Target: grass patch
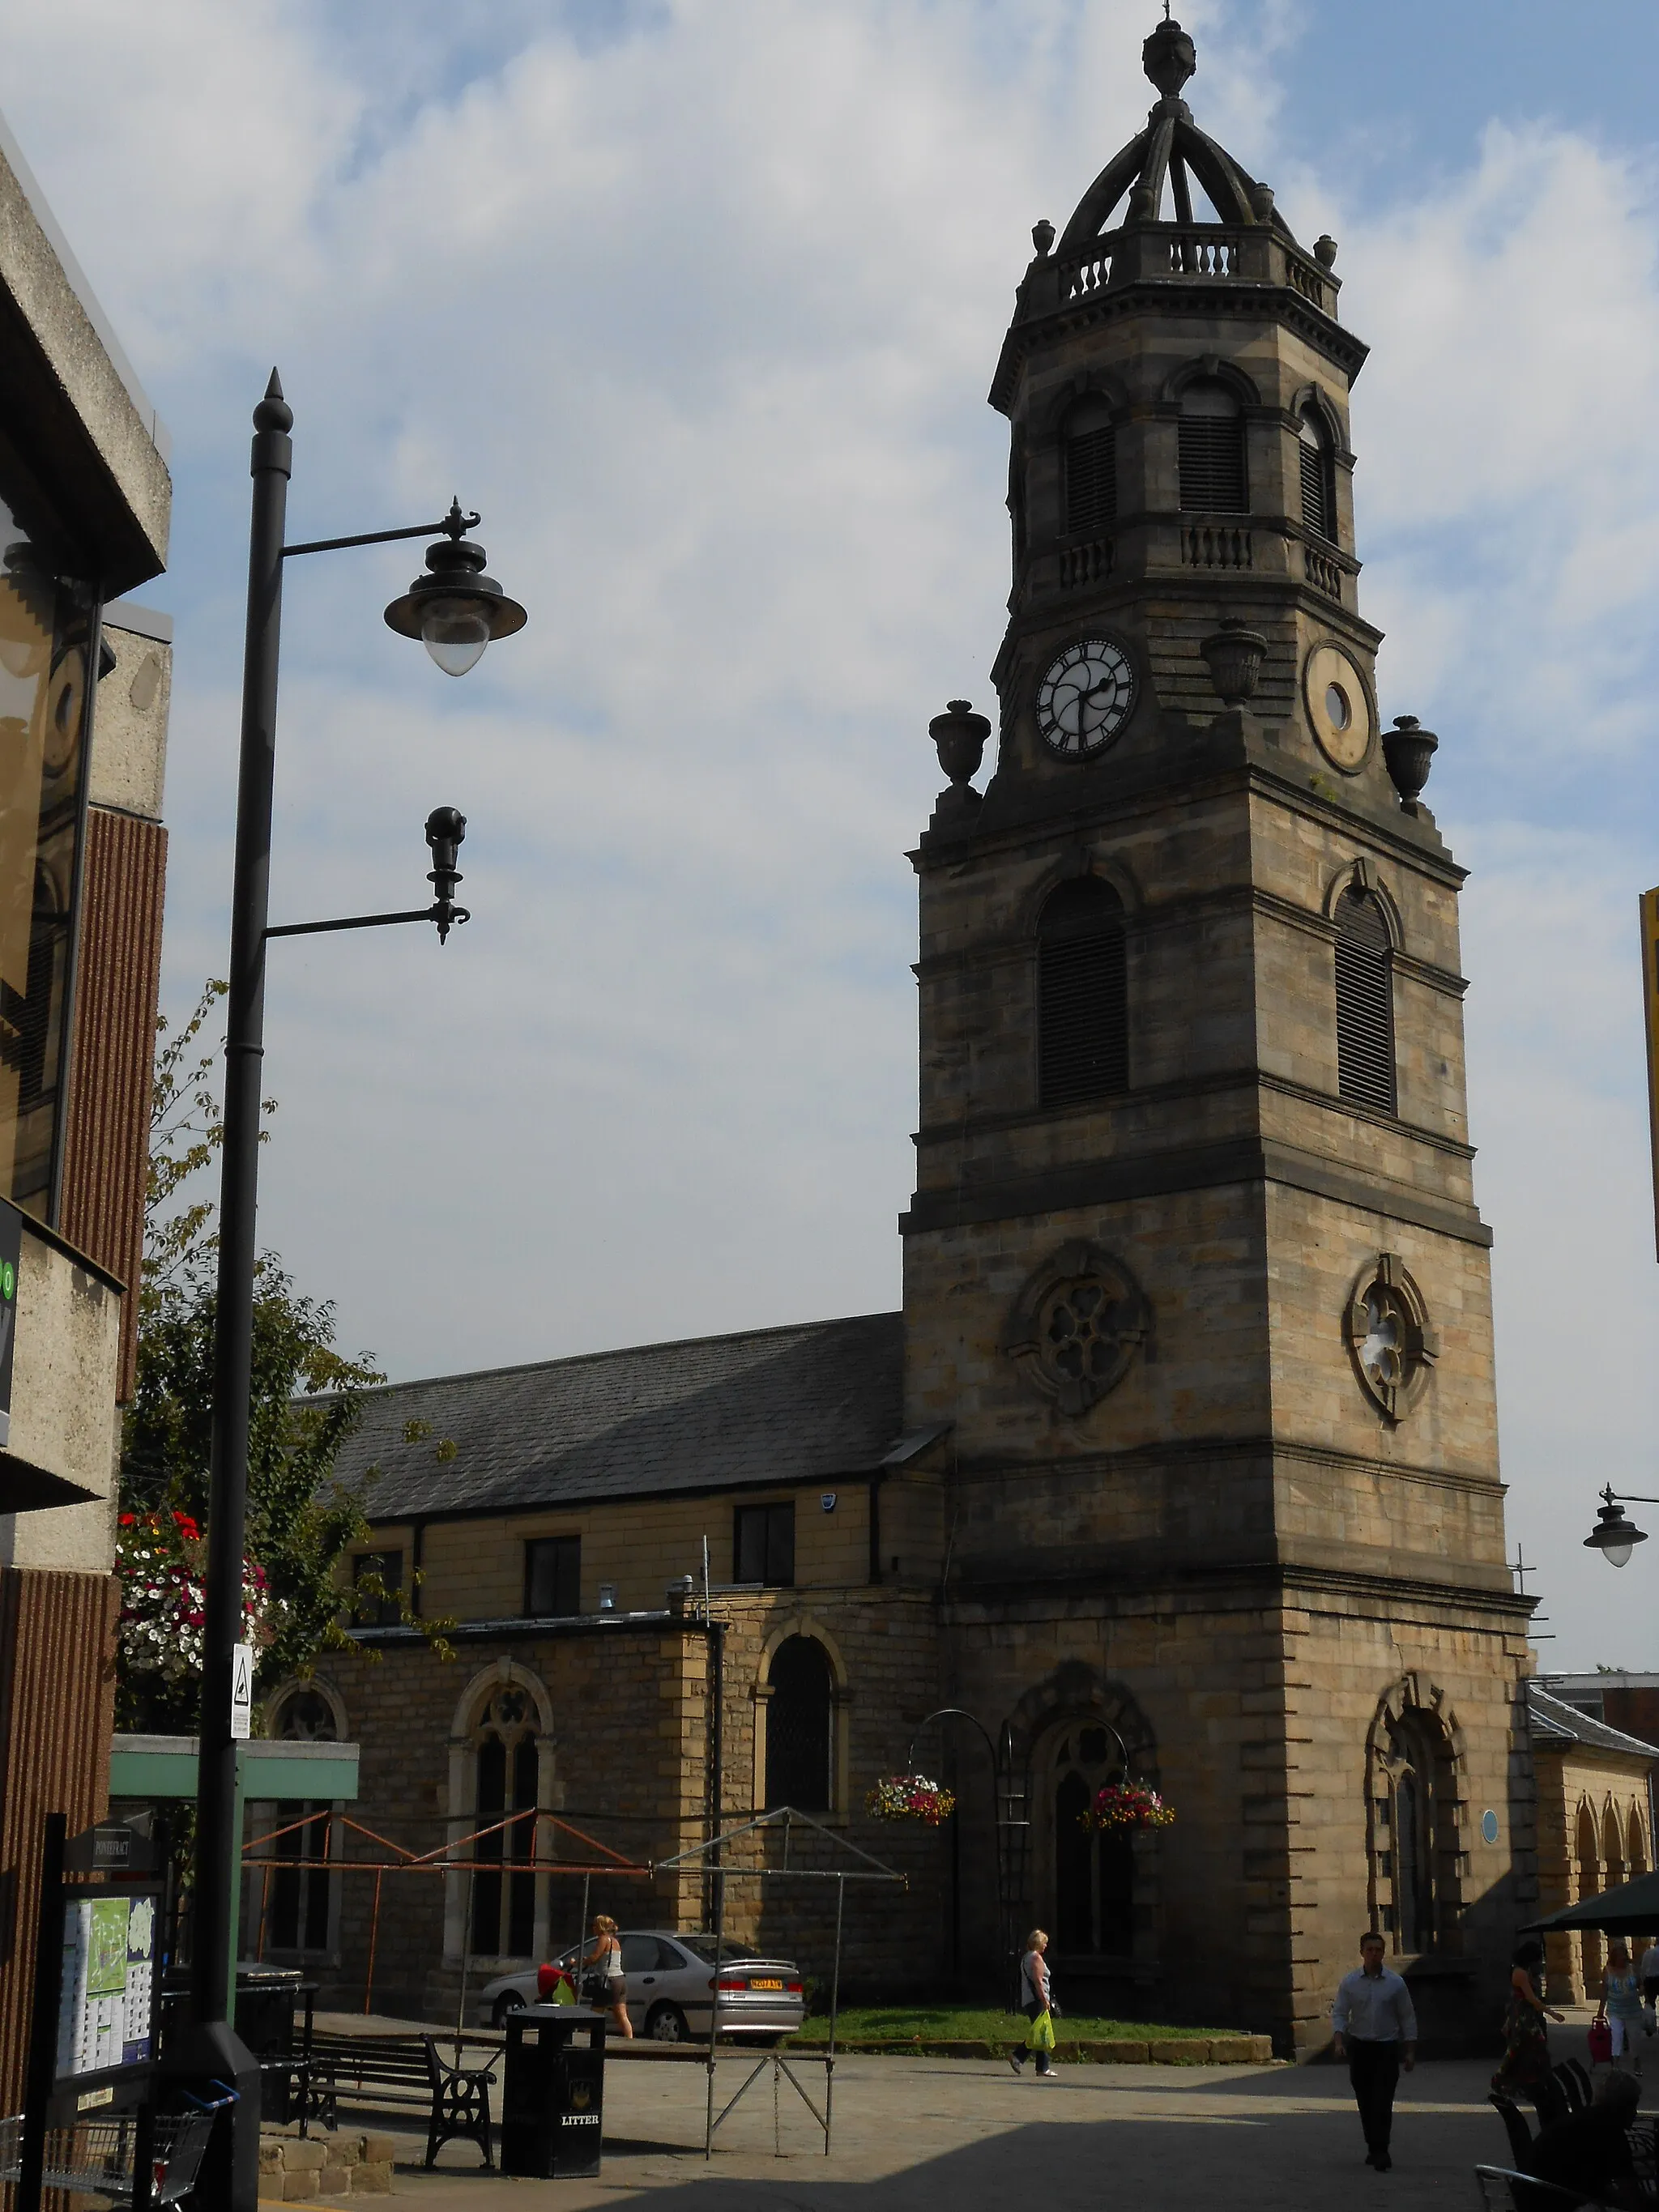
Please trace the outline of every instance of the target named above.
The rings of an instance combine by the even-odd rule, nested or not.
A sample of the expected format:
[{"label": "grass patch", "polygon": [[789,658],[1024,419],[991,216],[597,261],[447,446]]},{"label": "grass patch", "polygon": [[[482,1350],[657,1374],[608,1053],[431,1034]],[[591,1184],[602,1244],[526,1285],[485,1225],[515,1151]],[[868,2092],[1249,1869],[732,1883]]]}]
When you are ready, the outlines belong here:
[{"label": "grass patch", "polygon": [[[1028,2025],[1023,2015],[998,2008],[941,2005],[918,2008],[848,2007],[839,2012],[837,2039],[897,2045],[977,2039],[1012,2046],[1024,2040]],[[1125,2021],[1097,2016],[1064,2014],[1054,2021],[1057,2042],[1163,2039],[1231,2034],[1242,2031],[1160,2025],[1146,2021]],[[794,2040],[803,2045],[827,2044],[829,2022],[825,2015],[815,2014],[809,2017]]]}]

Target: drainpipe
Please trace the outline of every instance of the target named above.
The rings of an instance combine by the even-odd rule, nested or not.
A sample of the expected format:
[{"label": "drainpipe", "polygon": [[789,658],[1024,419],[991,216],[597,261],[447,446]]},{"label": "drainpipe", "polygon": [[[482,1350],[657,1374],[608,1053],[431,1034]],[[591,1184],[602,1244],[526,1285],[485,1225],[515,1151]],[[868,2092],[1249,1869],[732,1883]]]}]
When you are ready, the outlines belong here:
[{"label": "drainpipe", "polygon": [[884,1475],[878,1470],[870,1477],[868,1490],[868,1581],[873,1586],[882,1582],[881,1555],[880,1492]]}]

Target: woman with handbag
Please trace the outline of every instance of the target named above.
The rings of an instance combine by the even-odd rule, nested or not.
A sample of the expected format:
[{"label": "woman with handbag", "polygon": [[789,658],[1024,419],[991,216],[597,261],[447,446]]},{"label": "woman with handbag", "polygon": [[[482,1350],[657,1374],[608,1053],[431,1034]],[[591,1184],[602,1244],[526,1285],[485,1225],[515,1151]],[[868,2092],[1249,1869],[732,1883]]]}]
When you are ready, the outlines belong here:
[{"label": "woman with handbag", "polygon": [[581,1956],[583,1999],[595,2009],[609,2009],[617,2028],[625,2039],[633,2039],[633,2031],[625,2004],[626,1987],[622,1967],[622,1956],[617,1921],[606,1914],[595,1915],[592,1925],[592,1942]]},{"label": "woman with handbag", "polygon": [[1027,1948],[1020,1966],[1021,2008],[1029,2023],[1024,2045],[1009,2053],[1011,2069],[1019,2076],[1027,2054],[1036,2054],[1036,2078],[1047,2081],[1054,2080],[1052,2057],[1055,2041],[1053,2021],[1052,1982],[1044,1956],[1049,1941],[1046,1932],[1036,1928],[1027,1936]]},{"label": "woman with handbag", "polygon": [[1547,2100],[1553,2082],[1546,2021],[1563,2021],[1564,2015],[1547,2006],[1540,1990],[1545,1956],[1542,1942],[1529,1938],[1514,1951],[1509,2000],[1504,2020],[1505,2050],[1490,2087],[1494,2093],[1512,2098],[1518,2091],[1533,2100],[1542,2119],[1548,2117],[1540,2097]]}]

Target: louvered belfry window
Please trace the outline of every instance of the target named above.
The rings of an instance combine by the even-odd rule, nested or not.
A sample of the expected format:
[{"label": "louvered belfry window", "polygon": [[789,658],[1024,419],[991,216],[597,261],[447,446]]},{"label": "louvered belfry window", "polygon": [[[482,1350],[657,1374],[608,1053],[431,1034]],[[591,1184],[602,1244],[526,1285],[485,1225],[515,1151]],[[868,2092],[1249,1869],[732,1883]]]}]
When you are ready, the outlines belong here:
[{"label": "louvered belfry window", "polygon": [[1039,923],[1038,1029],[1039,1091],[1042,1106],[1062,1106],[1124,1091],[1128,1086],[1127,994],[1125,925],[1121,901],[1112,886],[1096,878],[1082,878],[1063,884],[1047,901]]},{"label": "louvered belfry window", "polygon": [[1066,422],[1064,453],[1067,532],[1073,535],[1092,536],[1110,525],[1117,515],[1115,430],[1107,402],[1100,398],[1086,398],[1073,409]]},{"label": "louvered belfry window", "polygon": [[1306,527],[1330,543],[1335,543],[1334,487],[1328,435],[1316,412],[1309,407],[1302,411],[1298,436],[1302,520]]},{"label": "louvered belfry window", "polygon": [[1243,419],[1237,399],[1225,386],[1214,380],[1203,380],[1188,386],[1181,396],[1179,428],[1180,505],[1183,513],[1228,514],[1249,512]]},{"label": "louvered belfry window", "polygon": [[1345,1100],[1390,1115],[1396,1111],[1396,1095],[1390,938],[1380,902],[1370,894],[1349,888],[1338,898],[1336,915],[1335,978],[1339,1092]]}]

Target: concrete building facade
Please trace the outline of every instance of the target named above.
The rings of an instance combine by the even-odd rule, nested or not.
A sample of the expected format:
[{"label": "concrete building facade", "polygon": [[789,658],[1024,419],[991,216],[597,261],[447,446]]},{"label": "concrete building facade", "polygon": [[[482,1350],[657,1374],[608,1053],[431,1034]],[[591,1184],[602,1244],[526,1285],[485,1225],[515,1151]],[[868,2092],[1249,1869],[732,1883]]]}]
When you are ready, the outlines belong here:
[{"label": "concrete building facade", "polygon": [[132,1389],[166,850],[161,805],[172,647],[168,620],[120,598],[165,568],[171,493],[163,433],[10,137],[0,124],[0,1377],[10,1384],[0,1416],[0,2110],[17,2110],[33,1966],[37,1873],[45,1815],[64,1811],[74,1833],[99,1816],[106,1804],[118,1586],[113,1573],[119,1406]]}]

